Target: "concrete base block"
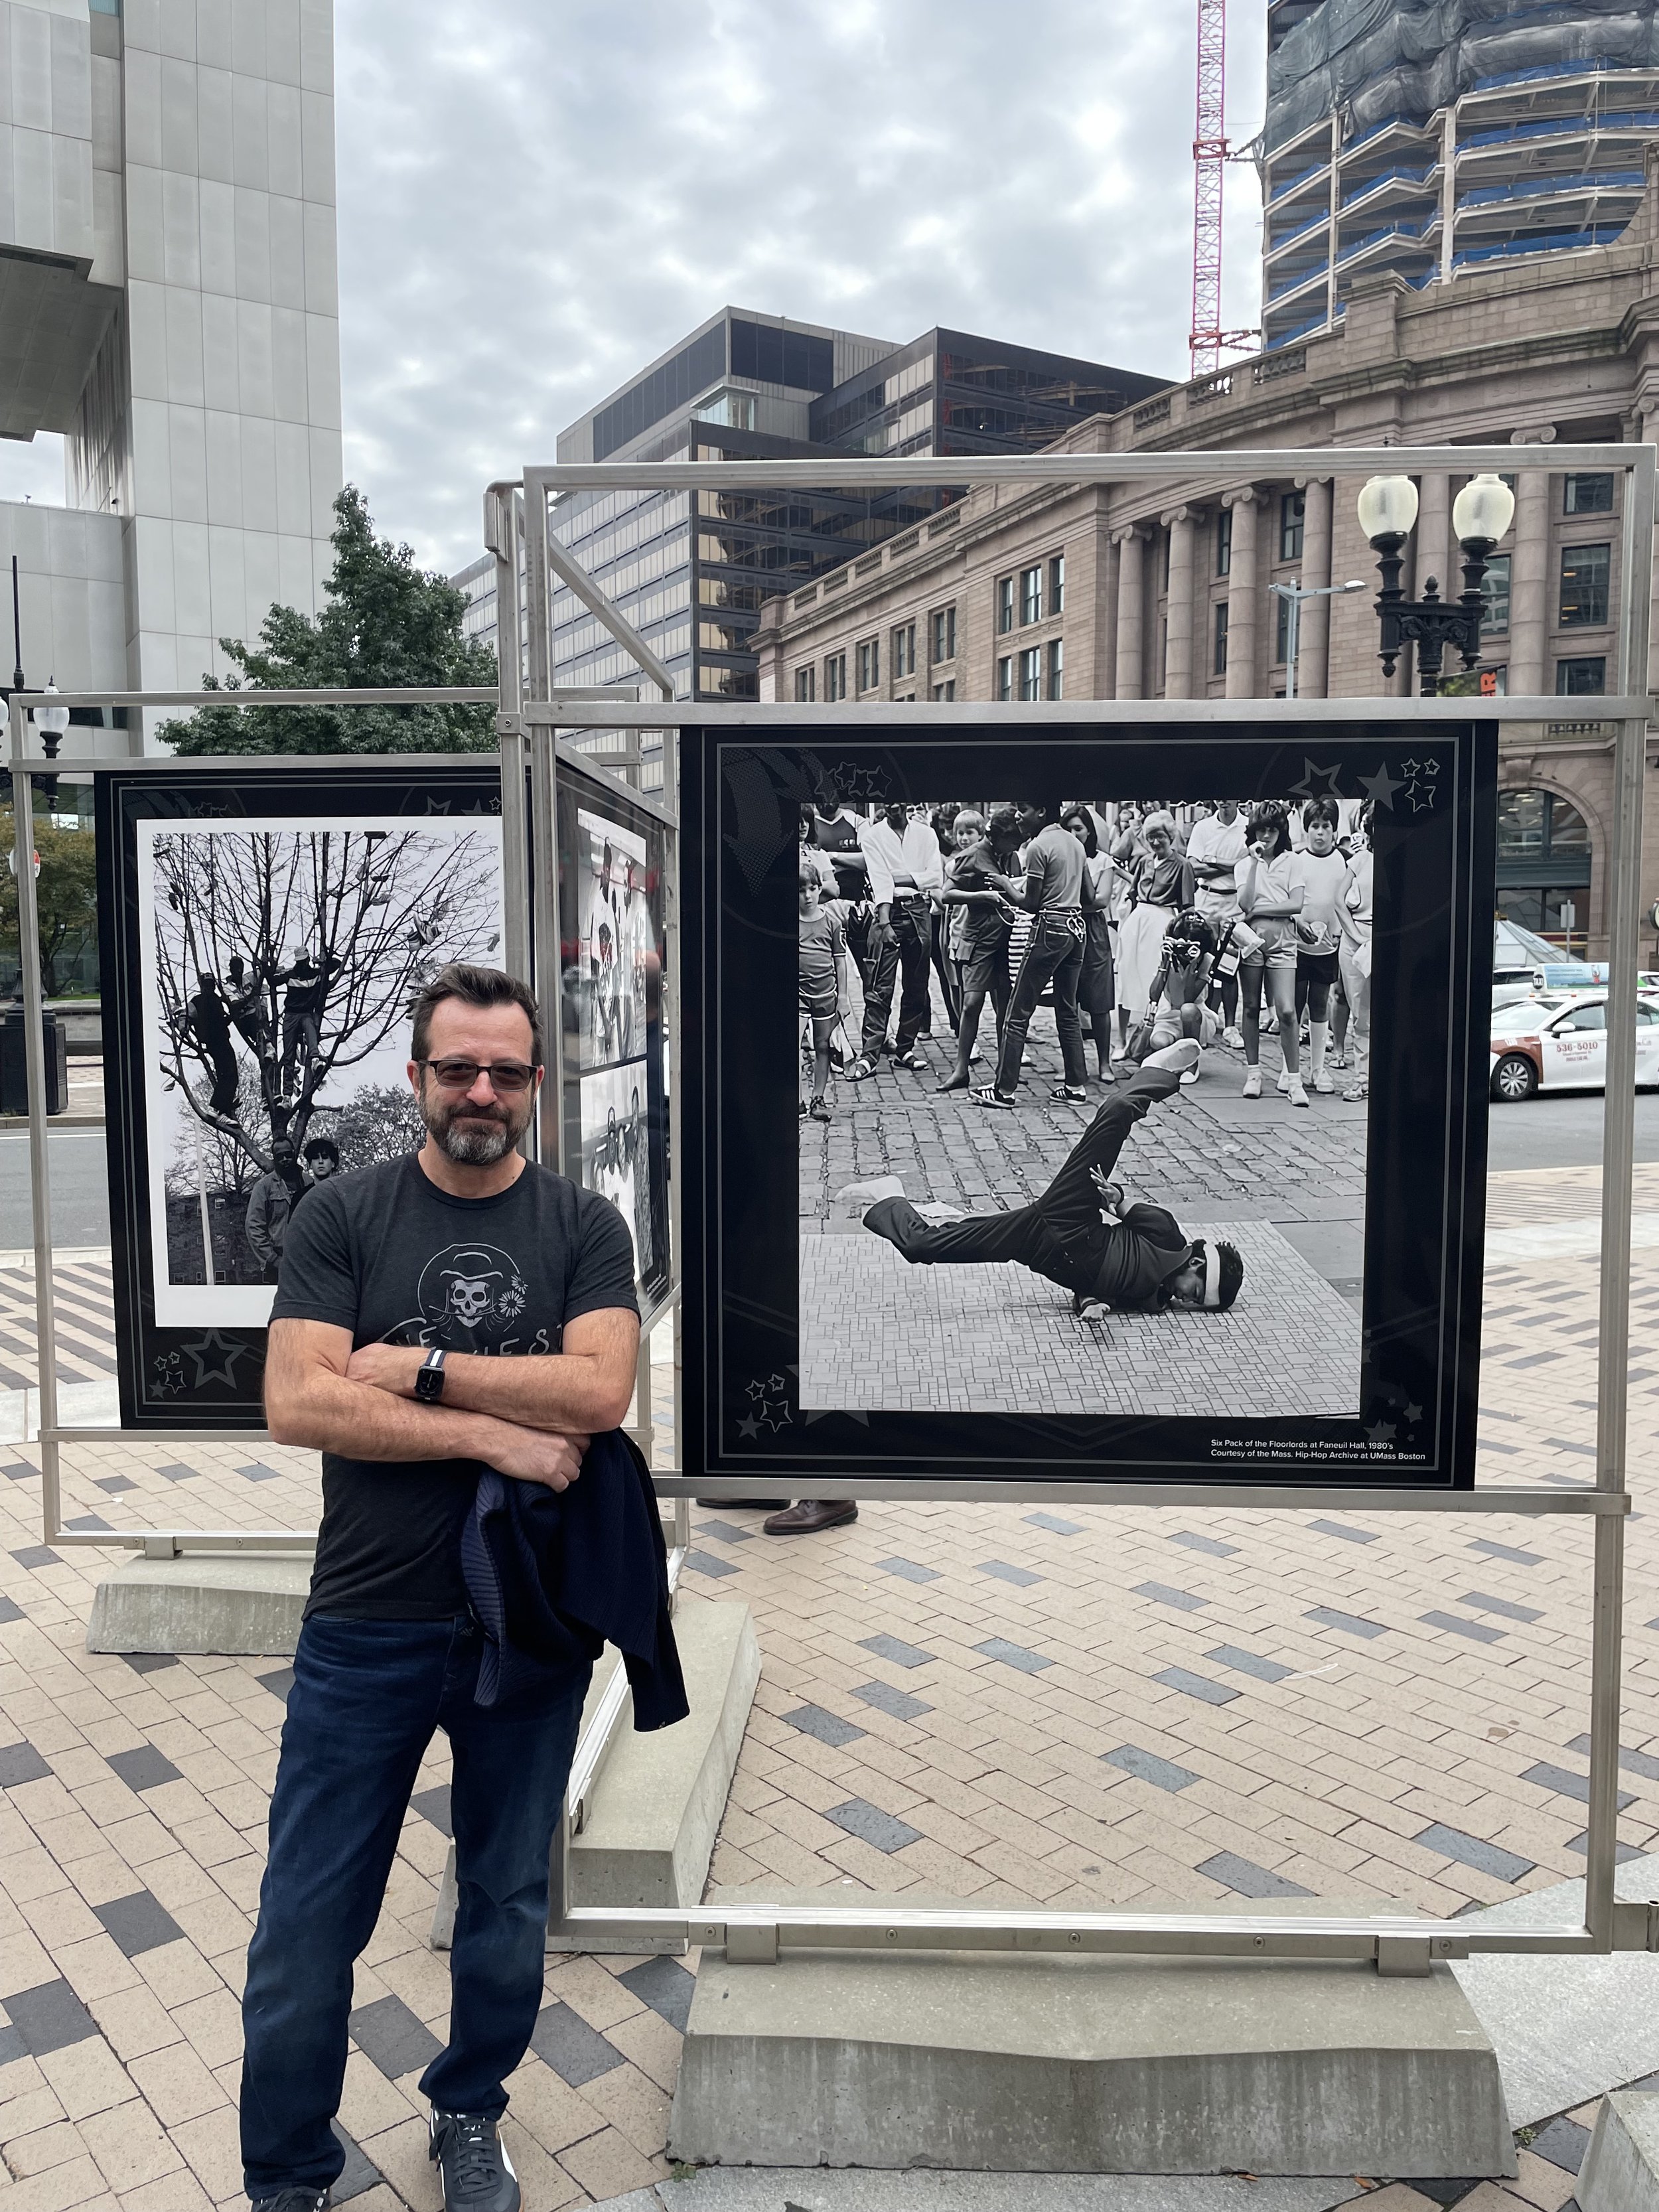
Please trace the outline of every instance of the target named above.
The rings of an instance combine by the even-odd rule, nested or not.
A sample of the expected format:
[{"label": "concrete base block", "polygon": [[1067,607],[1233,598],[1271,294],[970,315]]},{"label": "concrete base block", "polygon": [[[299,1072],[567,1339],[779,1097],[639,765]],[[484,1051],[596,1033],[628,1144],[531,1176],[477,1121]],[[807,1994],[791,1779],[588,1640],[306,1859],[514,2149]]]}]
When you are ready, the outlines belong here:
[{"label": "concrete base block", "polygon": [[699,1904],[760,1673],[760,1654],[750,1609],[743,1603],[686,1600],[677,1609],[674,1626],[691,1710],[689,1719],[667,1730],[639,1735],[625,1715],[591,1802],[586,1825],[571,1845],[573,1902],[580,1905],[689,1907]]},{"label": "concrete base block", "polygon": [[1610,2094],[1602,2105],[1576,2192],[1582,2212],[1659,2212],[1659,2092],[1626,2091]]},{"label": "concrete base block", "polygon": [[105,1577],[95,1589],[87,1633],[87,1649],[100,1653],[159,1653],[291,1656],[295,1648],[313,1565],[309,1554],[243,1554],[221,1556],[193,1554],[170,1559],[134,1559]]},{"label": "concrete base block", "polygon": [[669,2136],[672,2156],[703,2164],[1124,2174],[1513,2175],[1516,2158],[1494,2052],[1453,1976],[1442,1966],[1423,1978],[1382,1978],[1370,1964],[1143,1958],[795,1954],[770,1966],[736,1965],[705,1951],[690,2017]]}]

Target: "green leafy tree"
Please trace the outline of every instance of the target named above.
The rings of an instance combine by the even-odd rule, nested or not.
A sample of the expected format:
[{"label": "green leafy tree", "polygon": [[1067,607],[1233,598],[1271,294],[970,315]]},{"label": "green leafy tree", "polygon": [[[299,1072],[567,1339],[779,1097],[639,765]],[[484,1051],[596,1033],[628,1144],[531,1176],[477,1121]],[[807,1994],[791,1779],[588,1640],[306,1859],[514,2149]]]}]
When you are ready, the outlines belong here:
[{"label": "green leafy tree", "polygon": [[[219,644],[238,670],[223,686],[225,690],[491,686],[497,682],[496,658],[490,647],[463,637],[465,596],[441,576],[419,570],[411,549],[376,537],[362,493],[348,484],[335,501],[334,561],[323,611],[315,617],[274,605],[261,626],[259,648],[226,637]],[[483,704],[400,707],[243,708],[213,706],[161,726],[159,737],[181,756],[216,754],[357,754],[491,750],[495,745],[493,708]],[[204,689],[222,689],[215,677],[205,675]]]},{"label": "green leafy tree", "polygon": [[[49,996],[58,993],[57,964],[60,958],[72,959],[96,933],[95,841],[90,830],[59,828],[44,816],[34,817],[33,844],[41,861],[36,888],[40,939],[41,988]],[[13,851],[13,811],[9,806],[0,810],[0,844],[6,858],[0,860],[0,944],[16,959],[19,942],[18,886],[8,862]]]}]

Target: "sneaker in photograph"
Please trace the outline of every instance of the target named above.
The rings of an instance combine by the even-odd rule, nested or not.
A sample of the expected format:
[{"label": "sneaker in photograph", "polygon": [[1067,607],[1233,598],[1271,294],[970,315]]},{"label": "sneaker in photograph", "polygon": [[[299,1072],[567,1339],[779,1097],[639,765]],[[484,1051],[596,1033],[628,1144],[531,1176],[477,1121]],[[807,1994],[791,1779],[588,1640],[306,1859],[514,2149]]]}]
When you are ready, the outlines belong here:
[{"label": "sneaker in photograph", "polygon": [[1289,1103],[1294,1108],[1310,1108],[1310,1103],[1307,1090],[1299,1079],[1291,1082],[1288,1088]]},{"label": "sneaker in photograph", "polygon": [[1200,1079],[1200,1069],[1195,1066],[1182,1073],[1179,1080],[1182,1087],[1191,1087],[1196,1085]]},{"label": "sneaker in photograph", "polygon": [[1334,1095],[1336,1086],[1332,1076],[1328,1073],[1322,1073],[1314,1079],[1313,1089],[1321,1095]]},{"label": "sneaker in photograph", "polygon": [[1223,1033],[1222,1042],[1234,1050],[1241,1050],[1244,1048],[1242,1032],[1236,1025],[1227,1028]]},{"label": "sneaker in photograph", "polygon": [[1345,1103],[1361,1103],[1368,1097],[1368,1085],[1363,1081],[1350,1084],[1345,1087],[1341,1095]]},{"label": "sneaker in photograph", "polygon": [[1287,1070],[1282,1067],[1277,1079],[1277,1089],[1282,1094],[1288,1094],[1292,1087],[1293,1079]]},{"label": "sneaker in photograph", "polygon": [[1248,1099],[1259,1099],[1262,1095],[1261,1076],[1258,1068],[1252,1068],[1248,1072],[1243,1086],[1242,1096]]},{"label": "sneaker in photograph", "polygon": [[1333,1054],[1327,1065],[1337,1070],[1346,1070],[1350,1064],[1347,1055],[1340,1050]]},{"label": "sneaker in photograph", "polygon": [[429,2160],[439,2164],[445,2212],[520,2212],[520,2191],[510,2159],[500,2140],[496,2119],[479,2115],[444,2112],[434,2107],[430,2115]]}]

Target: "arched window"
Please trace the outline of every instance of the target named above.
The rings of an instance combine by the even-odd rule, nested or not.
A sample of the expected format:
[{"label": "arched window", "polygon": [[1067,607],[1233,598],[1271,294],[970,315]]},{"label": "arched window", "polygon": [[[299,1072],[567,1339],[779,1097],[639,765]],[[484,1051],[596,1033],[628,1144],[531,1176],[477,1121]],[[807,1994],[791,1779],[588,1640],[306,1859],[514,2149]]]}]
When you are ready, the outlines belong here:
[{"label": "arched window", "polygon": [[1558,794],[1537,788],[1500,793],[1498,803],[1497,910],[1528,930],[1560,940],[1570,951],[1582,950],[1588,932],[1592,868],[1590,826],[1577,808]]}]

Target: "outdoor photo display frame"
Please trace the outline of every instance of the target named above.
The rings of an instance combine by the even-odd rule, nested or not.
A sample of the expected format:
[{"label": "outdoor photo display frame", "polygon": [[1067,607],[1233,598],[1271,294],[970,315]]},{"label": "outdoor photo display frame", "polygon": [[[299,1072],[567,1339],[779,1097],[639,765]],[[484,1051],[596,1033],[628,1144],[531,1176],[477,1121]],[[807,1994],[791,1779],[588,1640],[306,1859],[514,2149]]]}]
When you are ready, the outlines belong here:
[{"label": "outdoor photo display frame", "polygon": [[[504,927],[499,765],[459,757],[453,765],[366,760],[345,770],[303,763],[240,776],[225,763],[100,775],[96,823],[116,1344],[124,1429],[262,1429],[261,1382],[273,1268],[258,1265],[280,1203],[259,1205],[259,1183],[273,1183],[272,1136],[292,1136],[303,1184],[306,1146],[327,1139],[343,1167],[380,1156],[377,1133],[396,1151],[416,1148],[420,1134],[404,1097],[408,999],[447,957],[501,961]],[[206,1115],[181,1106],[180,1080]]]},{"label": "outdoor photo display frame", "polygon": [[[612,1200],[629,1225],[642,1305],[648,1310],[668,1288],[672,1277],[669,1191],[667,1005],[668,831],[662,817],[610,777],[584,774],[566,754],[558,763],[550,843],[557,861],[557,1017],[562,1030],[556,1062],[564,1164],[573,1179]],[[544,971],[544,995],[553,1019],[551,981]]]},{"label": "outdoor photo display frame", "polygon": [[[1473,1486],[1483,1231],[1496,733],[1489,721],[1413,727],[1388,718],[1285,726],[1267,703],[1250,725],[1066,724],[1048,712],[1024,729],[1000,724],[874,727],[793,712],[777,726],[682,728],[684,1126],[686,1159],[697,1164],[683,1193],[686,1300],[683,1480],[760,1484],[797,1495],[899,1493],[917,1484],[1169,1484],[1463,1490]],[[932,805],[946,793],[1044,802],[1051,817],[1084,791],[1129,799],[1156,790],[1172,804],[1216,798],[1373,800],[1376,908],[1363,1259],[1358,1285],[1364,1369],[1351,1414],[1278,1413],[1271,1358],[1228,1415],[1164,1414],[1154,1393],[1131,1408],[812,1401],[804,1385],[803,1244],[798,1236],[798,960],[799,807],[848,799],[866,813],[886,799]],[[1128,1329],[1170,1331],[1170,1358],[1203,1362],[1232,1316],[1133,1316]],[[1054,1285],[1006,1267],[1009,1328],[1066,1302]],[[988,1275],[992,1270],[927,1267],[916,1277]],[[859,1111],[843,1069],[835,1111]],[[1095,1105],[1071,1109],[1080,1134]],[[1115,1316],[1099,1340],[1109,1359]]]}]

